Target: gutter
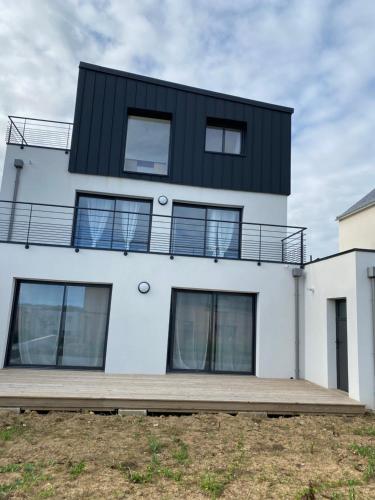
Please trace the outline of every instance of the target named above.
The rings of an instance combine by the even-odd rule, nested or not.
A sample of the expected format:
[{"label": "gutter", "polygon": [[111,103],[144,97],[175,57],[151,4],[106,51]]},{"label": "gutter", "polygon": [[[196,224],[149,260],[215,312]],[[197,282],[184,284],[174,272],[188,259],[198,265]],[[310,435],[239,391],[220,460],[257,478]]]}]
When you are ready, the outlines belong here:
[{"label": "gutter", "polygon": [[295,287],[295,379],[300,379],[300,294],[299,285],[300,279],[304,273],[303,269],[299,268],[293,268],[292,275],[294,279]]},{"label": "gutter", "polygon": [[370,280],[371,284],[371,288],[372,292],[371,296],[372,302],[372,327],[373,347],[373,371],[374,375],[373,380],[374,385],[373,389],[374,395],[374,406],[375,404],[375,267],[368,267],[367,270],[367,275]]},{"label": "gutter", "polygon": [[11,208],[9,224],[8,229],[7,240],[10,241],[12,236],[14,222],[16,206],[15,205],[17,199],[19,187],[21,171],[24,165],[23,159],[14,159],[14,166],[16,169],[16,173],[13,191]]}]

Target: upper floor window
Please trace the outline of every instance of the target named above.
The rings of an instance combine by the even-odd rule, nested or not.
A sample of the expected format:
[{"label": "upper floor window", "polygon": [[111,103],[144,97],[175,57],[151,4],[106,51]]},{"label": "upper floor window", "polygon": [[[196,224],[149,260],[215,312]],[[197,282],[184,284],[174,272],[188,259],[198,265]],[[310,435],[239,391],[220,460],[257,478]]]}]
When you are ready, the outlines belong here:
[{"label": "upper floor window", "polygon": [[171,241],[171,249],[174,254],[197,256],[210,256],[224,258],[239,258],[240,242],[241,209],[237,209],[207,206],[180,204],[173,204],[173,217]]},{"label": "upper floor window", "polygon": [[158,175],[168,175],[168,170],[169,146],[170,142],[170,127],[171,123],[170,119],[159,118],[144,116],[129,115],[128,120],[125,157],[125,166],[124,171],[129,172],[144,173]]},{"label": "upper floor window", "polygon": [[206,131],[205,150],[209,152],[214,152],[232,154],[236,154],[238,155],[242,153],[242,149],[244,124],[238,122],[234,122],[225,120],[209,119],[207,121]]},{"label": "upper floor window", "polygon": [[76,213],[74,246],[81,247],[137,251],[144,252],[148,251],[150,231],[151,213],[151,201],[140,199],[116,198],[91,195],[79,195]]}]

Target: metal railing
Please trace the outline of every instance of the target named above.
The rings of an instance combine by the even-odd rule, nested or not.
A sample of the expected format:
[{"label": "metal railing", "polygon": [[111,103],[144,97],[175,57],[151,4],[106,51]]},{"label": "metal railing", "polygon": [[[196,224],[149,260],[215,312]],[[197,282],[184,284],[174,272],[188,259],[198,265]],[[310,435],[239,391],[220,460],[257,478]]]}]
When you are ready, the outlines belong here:
[{"label": "metal railing", "polygon": [[182,255],[220,259],[233,259],[263,262],[274,262],[301,265],[305,262],[305,228],[301,227],[201,219],[135,212],[128,212],[73,206],[54,205],[35,203],[0,201],[0,242],[22,244],[27,248],[32,245],[71,247],[77,251],[82,248],[99,249],[127,252],[142,252],[174,256]]},{"label": "metal railing", "polygon": [[19,145],[22,149],[26,146],[41,147],[45,148],[63,150],[67,152],[70,150],[73,124],[68,122],[62,122],[22,117],[14,116],[8,116],[9,119],[6,132],[6,144]]}]

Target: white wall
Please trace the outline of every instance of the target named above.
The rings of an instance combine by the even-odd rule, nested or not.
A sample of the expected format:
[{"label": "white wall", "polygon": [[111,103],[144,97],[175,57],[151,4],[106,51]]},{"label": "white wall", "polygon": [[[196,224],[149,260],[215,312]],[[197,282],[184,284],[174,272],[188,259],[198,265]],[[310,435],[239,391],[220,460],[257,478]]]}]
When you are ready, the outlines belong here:
[{"label": "white wall", "polygon": [[[17,146],[8,146],[6,155],[2,185],[0,195],[0,200],[11,200],[12,196],[16,169],[13,165],[15,158],[23,159],[25,165],[22,171],[20,180],[18,200],[28,202],[67,205],[71,206],[75,204],[76,191],[83,191],[128,196],[144,197],[154,199],[154,213],[171,216],[172,208],[172,201],[183,201],[219,205],[231,205],[237,207],[243,207],[243,221],[287,225],[287,196],[205,188],[123,178],[78,174],[69,174],[68,169],[69,156],[64,151],[60,151],[29,147],[22,150]],[[170,202],[164,207],[158,204],[157,199],[162,194],[169,198]]]},{"label": "white wall", "polygon": [[354,248],[367,249],[375,249],[375,205],[373,205],[344,218],[339,221],[339,248],[340,252]]},{"label": "white wall", "polygon": [[[28,250],[21,245],[1,244],[0,252],[0,362],[3,362],[9,326],[13,287],[15,278],[113,284],[112,300],[109,326],[106,371],[112,373],[147,373],[160,374],[165,373],[167,352],[171,291],[172,287],[258,293],[257,306],[256,374],[261,377],[273,377],[288,378],[294,376],[294,285],[290,267],[278,264],[263,264],[259,266],[253,262],[221,260],[217,263],[208,258],[176,257],[172,260],[166,255],[137,254],[131,253],[126,257],[120,252],[85,250],[76,253],[70,248],[52,248],[31,246]],[[151,291],[144,296],[137,291],[138,283],[145,280],[151,284]]]},{"label": "white wall", "polygon": [[349,395],[371,407],[375,407],[374,394],[374,372],[372,336],[371,289],[370,281],[367,277],[367,267],[375,264],[375,253],[357,252],[352,252],[317,262],[306,266],[304,282],[305,319],[304,324],[305,359],[305,378],[320,385],[331,388],[337,388],[336,357],[336,341],[334,299],[346,298],[347,302],[348,369],[349,385]]}]

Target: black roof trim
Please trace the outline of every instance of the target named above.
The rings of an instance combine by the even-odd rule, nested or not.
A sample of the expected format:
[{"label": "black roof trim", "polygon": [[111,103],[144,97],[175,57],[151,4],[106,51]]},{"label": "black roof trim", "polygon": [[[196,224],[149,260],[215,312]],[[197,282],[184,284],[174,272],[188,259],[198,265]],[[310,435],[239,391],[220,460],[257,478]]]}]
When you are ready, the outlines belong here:
[{"label": "black roof trim", "polygon": [[340,252],[324,257],[315,259],[315,260],[308,262],[304,263],[305,266],[309,265],[334,258],[354,252],[375,253],[375,249],[373,249],[372,249],[352,248],[354,249],[351,249]]},{"label": "black roof trim", "polygon": [[267,103],[263,102],[221,93],[198,88],[154,78],[140,75],[119,70],[104,67],[80,61],[79,67],[81,68],[127,78],[147,83],[158,85],[192,93],[223,99],[235,102],[243,103],[259,107],[283,112],[293,114],[294,110],[293,108]]}]

